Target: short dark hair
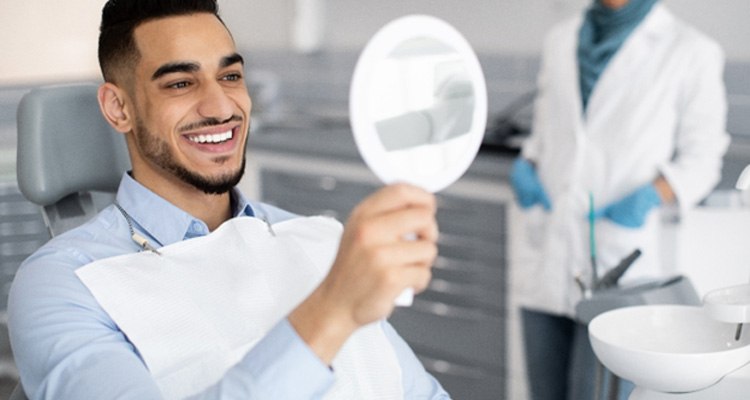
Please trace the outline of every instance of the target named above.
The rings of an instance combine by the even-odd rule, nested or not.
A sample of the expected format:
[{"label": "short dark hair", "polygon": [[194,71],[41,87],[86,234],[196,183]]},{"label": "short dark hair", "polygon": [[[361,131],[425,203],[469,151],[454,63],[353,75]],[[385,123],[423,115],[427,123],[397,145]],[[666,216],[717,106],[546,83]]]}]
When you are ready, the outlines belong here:
[{"label": "short dark hair", "polygon": [[134,38],[134,32],[137,27],[146,22],[160,18],[198,13],[210,13],[216,16],[219,20],[217,0],[110,0],[103,6],[98,47],[98,55],[100,67],[105,81],[111,82],[115,81],[116,72],[125,68],[133,69],[140,56]]}]

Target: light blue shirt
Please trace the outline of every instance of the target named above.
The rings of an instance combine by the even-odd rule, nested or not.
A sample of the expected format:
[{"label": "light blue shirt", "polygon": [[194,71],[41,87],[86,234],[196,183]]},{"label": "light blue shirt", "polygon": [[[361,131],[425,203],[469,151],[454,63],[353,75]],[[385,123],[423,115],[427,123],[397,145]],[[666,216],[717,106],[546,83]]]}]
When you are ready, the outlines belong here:
[{"label": "light blue shirt", "polygon": [[[18,271],[11,290],[8,307],[11,344],[26,394],[31,399],[162,399],[159,389],[136,349],[76,276],[74,270],[96,260],[139,251],[139,246],[132,241],[127,221],[115,206],[109,206],[86,224],[52,239],[25,261]],[[236,365],[229,370],[220,382],[194,397],[198,399],[315,399],[323,397],[335,380],[335,373],[319,359],[298,335],[287,320],[283,319]],[[209,233],[206,225],[155,194],[124,173],[117,195],[117,201],[132,218],[134,229],[145,237],[156,248]],[[382,321],[386,335],[395,349],[401,367],[405,399],[447,399],[448,395],[431,375],[427,373],[410,348],[388,323]],[[234,216],[252,216],[273,223],[290,218],[294,215],[266,204],[249,202],[235,189],[233,197]]]}]

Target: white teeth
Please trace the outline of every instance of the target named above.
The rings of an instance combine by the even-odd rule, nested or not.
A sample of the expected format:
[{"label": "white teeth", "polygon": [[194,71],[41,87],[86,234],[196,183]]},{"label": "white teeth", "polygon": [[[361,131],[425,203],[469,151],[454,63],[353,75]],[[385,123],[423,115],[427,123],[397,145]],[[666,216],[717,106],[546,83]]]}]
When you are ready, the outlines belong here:
[{"label": "white teeth", "polygon": [[231,130],[227,131],[227,132],[208,135],[188,136],[188,139],[196,143],[219,143],[224,142],[231,139],[233,135]]}]

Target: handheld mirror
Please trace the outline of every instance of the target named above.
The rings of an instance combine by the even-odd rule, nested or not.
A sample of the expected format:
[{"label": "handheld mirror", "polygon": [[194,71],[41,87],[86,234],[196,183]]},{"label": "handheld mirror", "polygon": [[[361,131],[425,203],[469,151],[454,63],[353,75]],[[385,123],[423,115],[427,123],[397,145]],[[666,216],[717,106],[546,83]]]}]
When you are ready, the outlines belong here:
[{"label": "handheld mirror", "polygon": [[[472,162],[481,143],[485,130],[487,114],[487,97],[485,81],[479,62],[470,45],[459,32],[446,22],[430,16],[412,15],[394,20],[379,30],[368,43],[357,61],[351,85],[349,104],[351,125],[359,152],[370,169],[385,183],[406,182],[435,193],[450,185],[463,175]],[[396,302],[400,305],[410,305],[413,294],[405,292]]]}]

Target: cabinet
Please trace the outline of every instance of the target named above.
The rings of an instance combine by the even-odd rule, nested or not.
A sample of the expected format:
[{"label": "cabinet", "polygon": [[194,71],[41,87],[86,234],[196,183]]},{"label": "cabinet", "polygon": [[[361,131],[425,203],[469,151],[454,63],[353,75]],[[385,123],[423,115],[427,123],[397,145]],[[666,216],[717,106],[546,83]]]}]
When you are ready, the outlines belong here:
[{"label": "cabinet", "polygon": [[[468,175],[438,195],[439,254],[428,289],[416,297],[412,307],[396,309],[389,321],[410,345],[426,367],[456,399],[506,399],[508,367],[507,265],[506,206],[511,197],[501,179],[489,179]],[[251,141],[248,174],[242,188],[263,201],[303,215],[326,214],[344,222],[354,206],[381,185],[358,158],[353,144],[341,145],[348,140],[344,131],[337,134],[312,133],[305,137],[258,137]],[[341,153],[335,147],[351,147]]]}]

